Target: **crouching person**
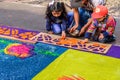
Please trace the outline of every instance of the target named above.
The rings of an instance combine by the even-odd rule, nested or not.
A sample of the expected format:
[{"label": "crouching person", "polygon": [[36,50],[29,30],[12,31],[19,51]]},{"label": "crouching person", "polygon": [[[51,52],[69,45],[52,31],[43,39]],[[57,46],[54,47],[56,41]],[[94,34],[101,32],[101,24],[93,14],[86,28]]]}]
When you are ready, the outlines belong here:
[{"label": "crouching person", "polygon": [[92,14],[92,23],[89,27],[86,33],[85,34],[85,39],[82,41],[87,42],[89,41],[89,39],[95,40],[93,41],[98,41],[102,43],[106,43],[111,42],[116,40],[114,33],[116,24],[115,18],[114,20],[113,16],[109,15],[108,16],[108,11],[107,7],[100,5],[98,6],[97,6],[95,10]]}]

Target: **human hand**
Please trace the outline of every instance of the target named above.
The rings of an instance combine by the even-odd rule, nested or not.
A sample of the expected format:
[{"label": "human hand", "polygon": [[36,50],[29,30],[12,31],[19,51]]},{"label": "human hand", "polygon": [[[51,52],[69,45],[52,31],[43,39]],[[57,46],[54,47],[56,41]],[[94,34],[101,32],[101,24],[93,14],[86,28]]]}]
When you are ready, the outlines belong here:
[{"label": "human hand", "polygon": [[66,34],[65,31],[62,31],[61,39],[65,39],[66,38]]},{"label": "human hand", "polygon": [[75,31],[78,27],[78,25],[74,25],[70,30],[69,32],[71,33]]},{"label": "human hand", "polygon": [[104,37],[105,36],[101,33],[100,32],[99,39],[103,39]]},{"label": "human hand", "polygon": [[80,31],[78,35],[81,36],[84,32],[85,34],[86,28],[83,26]]},{"label": "human hand", "polygon": [[86,43],[88,43],[89,39],[88,41],[88,38],[86,38],[81,42]]}]

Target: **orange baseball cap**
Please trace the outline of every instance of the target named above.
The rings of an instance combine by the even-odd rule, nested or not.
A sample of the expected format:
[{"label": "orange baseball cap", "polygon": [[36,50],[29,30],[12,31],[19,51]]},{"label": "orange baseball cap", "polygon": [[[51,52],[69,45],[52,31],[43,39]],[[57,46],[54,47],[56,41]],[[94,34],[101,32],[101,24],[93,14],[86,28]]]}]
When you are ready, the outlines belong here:
[{"label": "orange baseball cap", "polygon": [[101,18],[107,15],[108,14],[108,10],[107,7],[102,5],[98,5],[95,9],[95,10],[92,14],[92,18]]}]

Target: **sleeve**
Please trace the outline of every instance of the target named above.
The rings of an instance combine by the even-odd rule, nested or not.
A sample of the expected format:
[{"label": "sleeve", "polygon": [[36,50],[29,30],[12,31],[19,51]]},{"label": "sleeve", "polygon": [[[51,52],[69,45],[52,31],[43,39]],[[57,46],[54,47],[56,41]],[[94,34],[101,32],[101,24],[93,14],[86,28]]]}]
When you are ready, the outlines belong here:
[{"label": "sleeve", "polygon": [[46,19],[46,29],[47,31],[51,31],[51,23],[49,19]]},{"label": "sleeve", "polygon": [[106,36],[110,36],[113,35],[115,29],[116,23],[115,19],[112,17],[110,17],[107,22],[106,29],[107,30],[103,31],[103,34],[106,38]]},{"label": "sleeve", "polygon": [[94,20],[88,29],[87,32],[92,33],[93,33],[93,32],[95,29],[97,25],[97,24]]}]

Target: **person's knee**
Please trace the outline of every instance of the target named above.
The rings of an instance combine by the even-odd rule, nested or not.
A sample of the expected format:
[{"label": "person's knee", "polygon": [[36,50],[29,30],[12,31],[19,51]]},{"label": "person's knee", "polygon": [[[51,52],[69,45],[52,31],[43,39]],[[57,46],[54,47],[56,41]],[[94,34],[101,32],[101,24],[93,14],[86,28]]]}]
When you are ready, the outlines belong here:
[{"label": "person's knee", "polygon": [[62,30],[61,30],[60,26],[61,28],[60,24],[53,24],[52,27],[54,34],[60,34]]},{"label": "person's knee", "polygon": [[61,30],[56,30],[58,29],[54,30],[54,34],[60,34],[61,32]]},{"label": "person's knee", "polygon": [[63,31],[59,28],[56,28],[53,30],[54,34],[59,34]]}]

